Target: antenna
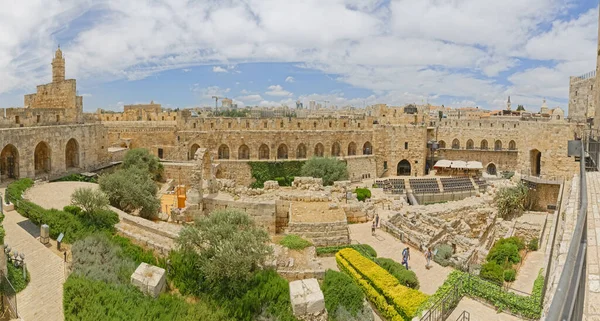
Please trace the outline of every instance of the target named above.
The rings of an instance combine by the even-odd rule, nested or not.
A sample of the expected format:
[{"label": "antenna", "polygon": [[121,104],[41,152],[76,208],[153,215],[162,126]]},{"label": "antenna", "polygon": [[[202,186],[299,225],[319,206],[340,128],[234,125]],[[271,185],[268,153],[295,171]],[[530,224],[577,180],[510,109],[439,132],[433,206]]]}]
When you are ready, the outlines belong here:
[{"label": "antenna", "polygon": [[218,106],[217,105],[217,101],[221,98],[217,96],[212,96],[213,99],[215,99],[215,108],[216,110]]}]

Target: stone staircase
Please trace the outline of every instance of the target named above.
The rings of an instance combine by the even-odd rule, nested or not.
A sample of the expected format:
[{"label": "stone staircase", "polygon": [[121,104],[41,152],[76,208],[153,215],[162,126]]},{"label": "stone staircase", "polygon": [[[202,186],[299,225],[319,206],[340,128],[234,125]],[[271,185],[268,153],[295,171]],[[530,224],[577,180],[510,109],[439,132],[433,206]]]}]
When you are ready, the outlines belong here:
[{"label": "stone staircase", "polygon": [[346,221],[341,221],[339,222],[312,223],[290,222],[286,231],[286,234],[294,234],[311,241],[316,247],[331,246],[336,246],[348,244],[350,243],[350,238],[347,223]]}]

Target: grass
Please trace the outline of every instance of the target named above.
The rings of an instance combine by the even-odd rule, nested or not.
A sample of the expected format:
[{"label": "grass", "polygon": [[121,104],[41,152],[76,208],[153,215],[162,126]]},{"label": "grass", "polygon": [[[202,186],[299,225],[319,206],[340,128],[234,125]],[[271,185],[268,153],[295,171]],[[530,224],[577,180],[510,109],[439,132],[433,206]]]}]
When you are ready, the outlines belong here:
[{"label": "grass", "polygon": [[312,243],[307,240],[304,239],[297,235],[291,234],[284,236],[284,238],[278,243],[281,245],[290,249],[295,250],[302,250],[310,246],[312,246]]}]

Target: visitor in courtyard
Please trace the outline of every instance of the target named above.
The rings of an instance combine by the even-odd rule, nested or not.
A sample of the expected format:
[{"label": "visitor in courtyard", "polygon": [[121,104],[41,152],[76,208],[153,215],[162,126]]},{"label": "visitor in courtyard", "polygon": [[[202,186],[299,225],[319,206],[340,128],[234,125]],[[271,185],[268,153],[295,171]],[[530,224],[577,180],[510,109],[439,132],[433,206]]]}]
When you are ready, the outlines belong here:
[{"label": "visitor in courtyard", "polygon": [[379,228],[379,216],[380,215],[376,214],[375,219],[375,224],[376,228]]},{"label": "visitor in courtyard", "polygon": [[372,228],[372,235],[375,235],[376,225],[377,227],[376,223],[375,219],[374,221],[373,219]]},{"label": "visitor in courtyard", "polygon": [[408,262],[410,258],[410,256],[409,247],[407,247],[403,250],[402,255],[402,264],[405,265],[405,266],[407,270],[409,269]]},{"label": "visitor in courtyard", "polygon": [[432,253],[431,248],[427,248],[427,249],[425,253],[425,257],[427,262],[426,267],[428,269],[430,269],[430,262],[432,258],[433,254]]}]

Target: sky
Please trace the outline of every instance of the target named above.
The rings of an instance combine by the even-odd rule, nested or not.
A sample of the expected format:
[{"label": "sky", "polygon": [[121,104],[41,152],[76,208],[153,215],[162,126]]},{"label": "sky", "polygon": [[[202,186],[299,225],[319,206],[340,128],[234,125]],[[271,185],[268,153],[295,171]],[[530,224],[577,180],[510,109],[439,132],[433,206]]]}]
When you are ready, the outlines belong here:
[{"label": "sky", "polygon": [[243,0],[78,0],[0,0],[0,108],[23,106],[23,95],[35,92],[35,85],[51,82],[51,59],[59,44],[65,57],[67,78],[77,78],[78,93],[84,97],[84,111],[94,111],[99,108],[119,111],[126,104],[157,102],[167,107],[215,106],[212,96],[229,97],[240,106],[294,106],[297,99],[307,105],[310,99],[325,105],[362,107],[377,103],[400,106],[409,103],[441,105],[457,107],[476,106],[491,109],[503,108],[509,94],[513,105],[524,105],[527,110],[537,111],[545,98],[550,107],[568,108],[569,76],[577,76],[595,70],[598,29],[598,2],[590,0]]}]

